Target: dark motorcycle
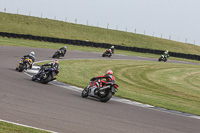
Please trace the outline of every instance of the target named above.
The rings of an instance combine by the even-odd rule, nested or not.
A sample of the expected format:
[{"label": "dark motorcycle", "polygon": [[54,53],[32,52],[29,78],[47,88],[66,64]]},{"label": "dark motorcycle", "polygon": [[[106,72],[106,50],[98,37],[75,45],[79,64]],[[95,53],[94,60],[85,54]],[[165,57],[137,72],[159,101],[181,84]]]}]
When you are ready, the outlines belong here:
[{"label": "dark motorcycle", "polygon": [[105,56],[110,57],[112,56],[112,52],[110,50],[106,50],[102,55],[102,57],[107,57]]},{"label": "dark motorcycle", "polygon": [[22,72],[24,70],[31,69],[32,67],[33,61],[31,59],[27,58],[22,58],[19,63],[16,69],[17,70],[20,72]]},{"label": "dark motorcycle", "polygon": [[89,96],[97,98],[102,102],[106,102],[109,101],[113,94],[114,95],[117,91],[118,86],[117,84],[109,83],[105,84],[104,86],[100,88],[99,85],[100,87],[100,79],[98,82],[90,81],[90,85],[87,86],[82,92],[82,97],[85,98]]},{"label": "dark motorcycle", "polygon": [[64,55],[62,51],[61,50],[57,50],[59,51],[56,51],[52,57],[53,58],[65,57],[64,56]]},{"label": "dark motorcycle", "polygon": [[35,75],[33,75],[32,80],[32,81],[36,81],[35,80],[39,81],[44,84],[48,84],[47,83],[56,79],[55,76],[58,76],[56,75],[60,72],[57,70],[49,67],[45,67],[43,72],[39,73]]},{"label": "dark motorcycle", "polygon": [[159,62],[162,61],[166,62],[167,61],[167,57],[165,55],[161,55],[161,56],[158,60]]}]

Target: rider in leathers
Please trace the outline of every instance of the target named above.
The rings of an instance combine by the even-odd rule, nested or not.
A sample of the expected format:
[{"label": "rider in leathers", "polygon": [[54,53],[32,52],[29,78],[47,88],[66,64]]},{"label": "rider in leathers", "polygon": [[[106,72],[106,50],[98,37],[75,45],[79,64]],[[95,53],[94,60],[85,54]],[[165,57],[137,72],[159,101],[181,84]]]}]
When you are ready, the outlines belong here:
[{"label": "rider in leathers", "polygon": [[163,55],[166,57],[166,61],[169,57],[169,53],[168,52],[170,51],[166,50]]},{"label": "rider in leathers", "polygon": [[52,66],[50,67],[59,71],[59,67],[58,60],[53,61],[55,62],[48,63],[41,66],[39,71],[37,75],[39,81],[40,79],[43,75],[44,74],[45,66]]},{"label": "rider in leathers", "polygon": [[114,55],[114,46],[111,46],[111,48],[107,50],[109,50],[109,58],[113,53]]},{"label": "rider in leathers", "polygon": [[67,49],[66,51],[66,46],[63,47],[59,49],[61,52],[61,54],[64,58],[65,53],[66,55]]},{"label": "rider in leathers", "polygon": [[110,46],[112,47],[110,48],[113,54],[114,52],[114,46]]},{"label": "rider in leathers", "polygon": [[[31,51],[33,52],[31,52],[27,55],[25,55],[20,59],[23,59],[28,58],[32,60],[32,62],[35,62],[35,52]],[[30,66],[30,70],[32,67],[32,63]],[[15,69],[18,70],[18,67]]]},{"label": "rider in leathers", "polygon": [[[109,84],[109,82],[114,84],[115,82],[115,77],[113,75],[113,71],[112,70],[108,70],[106,74],[107,75],[94,77],[89,81],[91,81],[95,82],[95,80],[100,79],[100,85],[95,87],[98,89],[101,89],[99,88],[104,87],[108,82]],[[102,80],[102,79],[106,79],[107,80]],[[95,86],[95,84],[92,85]]]}]

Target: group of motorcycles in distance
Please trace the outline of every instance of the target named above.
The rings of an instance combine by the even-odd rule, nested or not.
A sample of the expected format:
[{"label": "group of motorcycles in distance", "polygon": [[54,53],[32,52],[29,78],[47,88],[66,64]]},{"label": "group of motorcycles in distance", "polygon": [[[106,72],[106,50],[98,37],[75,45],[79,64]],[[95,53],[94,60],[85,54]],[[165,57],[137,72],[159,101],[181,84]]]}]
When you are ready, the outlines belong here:
[{"label": "group of motorcycles in distance", "polygon": [[[85,98],[89,96],[97,98],[102,102],[107,102],[117,91],[118,85],[114,83],[108,83],[103,86],[100,89],[101,79],[97,79],[94,81],[90,81],[89,85],[84,89],[83,90],[81,95],[84,99]],[[55,77],[58,75],[59,71],[49,66],[41,66],[37,74],[32,76],[32,81],[36,81],[36,80],[44,84],[48,84],[47,83],[56,79]],[[25,56],[22,58],[21,59],[16,69],[17,71],[21,72],[25,70],[32,69],[33,63],[35,59],[35,52],[31,52],[30,54]],[[64,57],[66,53],[66,45],[58,50],[53,54],[52,58],[57,58]],[[105,51],[102,55],[102,57],[111,57],[114,52],[114,46],[111,47],[111,48]],[[166,62],[168,57],[164,53],[158,60],[158,61],[162,61]],[[99,88],[98,91],[95,89],[93,88]],[[38,75],[40,75],[40,77],[38,80]],[[33,57],[34,57],[34,58],[30,58]],[[42,70],[44,71],[41,71]]]}]

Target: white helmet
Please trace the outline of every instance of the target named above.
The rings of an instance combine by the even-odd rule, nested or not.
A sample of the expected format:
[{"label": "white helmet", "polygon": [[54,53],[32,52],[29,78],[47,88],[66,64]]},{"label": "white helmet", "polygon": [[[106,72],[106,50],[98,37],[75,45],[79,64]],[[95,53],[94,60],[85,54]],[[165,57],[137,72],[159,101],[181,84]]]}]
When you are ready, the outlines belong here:
[{"label": "white helmet", "polygon": [[113,71],[112,70],[108,70],[106,74],[111,75],[113,75]]},{"label": "white helmet", "polygon": [[66,49],[66,46],[63,47]]},{"label": "white helmet", "polygon": [[168,52],[168,50],[165,51]]},{"label": "white helmet", "polygon": [[31,56],[35,56],[35,52],[32,51],[32,53],[31,51],[29,55]]},{"label": "white helmet", "polygon": [[114,48],[114,46],[111,46],[111,48]]}]

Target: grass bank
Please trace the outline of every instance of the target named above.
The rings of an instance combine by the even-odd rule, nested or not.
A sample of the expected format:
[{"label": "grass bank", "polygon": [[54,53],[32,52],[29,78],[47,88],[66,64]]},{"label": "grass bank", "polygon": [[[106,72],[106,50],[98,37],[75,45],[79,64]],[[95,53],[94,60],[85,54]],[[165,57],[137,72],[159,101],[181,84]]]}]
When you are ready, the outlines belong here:
[{"label": "grass bank", "polygon": [[119,60],[84,60],[60,60],[60,72],[57,78],[59,81],[84,88],[88,85],[90,79],[95,76],[104,75],[108,69],[112,69],[114,71],[114,75],[116,79],[116,82],[119,86],[119,91],[115,94],[117,96],[136,101],[156,106],[179,111],[200,115],[200,83],[200,66],[194,65],[178,64],[158,62],[154,62]]},{"label": "grass bank", "polygon": [[27,16],[12,14],[4,13],[0,12],[0,32],[7,32],[25,34],[30,34],[34,35],[43,36],[63,38],[69,39],[88,40],[95,42],[104,43],[109,43],[119,45],[136,47],[162,50],[166,50],[167,49],[172,52],[175,52],[191,54],[197,54],[197,56],[200,52],[200,47],[195,45],[183,43],[178,42],[165,39],[138,34],[127,32],[112,30],[101,28],[70,23],[59,21],[42,18]]},{"label": "grass bank", "polygon": [[5,122],[0,121],[0,133],[49,133],[49,132],[41,130],[30,128],[17,125]]}]

